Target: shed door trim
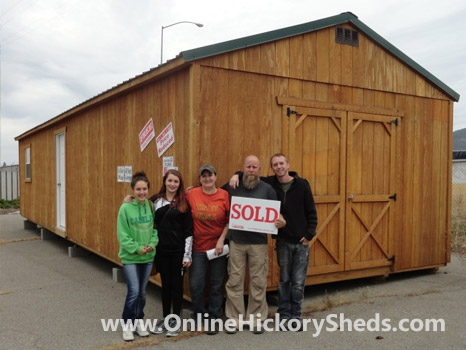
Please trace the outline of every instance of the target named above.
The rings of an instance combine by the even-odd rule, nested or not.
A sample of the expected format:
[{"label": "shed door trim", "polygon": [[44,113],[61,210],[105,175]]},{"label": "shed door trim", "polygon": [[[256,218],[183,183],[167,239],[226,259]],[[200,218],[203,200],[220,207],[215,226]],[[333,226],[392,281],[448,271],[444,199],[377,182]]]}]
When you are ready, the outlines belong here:
[{"label": "shed door trim", "polygon": [[283,106],[295,106],[312,108],[323,109],[329,109],[349,112],[364,113],[377,115],[381,115],[392,116],[401,118],[404,117],[404,110],[386,108],[380,107],[369,107],[357,105],[348,104],[332,103],[309,100],[301,99],[292,97],[282,96],[277,96],[277,104]]},{"label": "shed door trim", "polygon": [[62,236],[62,237],[66,237],[66,128],[62,128],[54,132],[55,136],[56,150],[56,233]]}]

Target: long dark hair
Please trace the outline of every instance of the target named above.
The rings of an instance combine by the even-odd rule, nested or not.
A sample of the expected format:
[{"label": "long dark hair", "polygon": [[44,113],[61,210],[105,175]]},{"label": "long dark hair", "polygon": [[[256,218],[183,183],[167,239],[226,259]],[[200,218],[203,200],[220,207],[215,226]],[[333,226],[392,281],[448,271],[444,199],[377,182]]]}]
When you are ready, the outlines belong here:
[{"label": "long dark hair", "polygon": [[174,198],[174,202],[173,206],[175,206],[180,212],[185,213],[188,207],[185,192],[183,179],[181,174],[178,170],[171,169],[166,172],[163,178],[163,182],[159,192],[149,198],[151,201],[155,201],[160,198],[166,198],[166,187],[165,183],[168,176],[171,174],[175,176],[179,179],[180,183],[179,187],[176,193]]}]

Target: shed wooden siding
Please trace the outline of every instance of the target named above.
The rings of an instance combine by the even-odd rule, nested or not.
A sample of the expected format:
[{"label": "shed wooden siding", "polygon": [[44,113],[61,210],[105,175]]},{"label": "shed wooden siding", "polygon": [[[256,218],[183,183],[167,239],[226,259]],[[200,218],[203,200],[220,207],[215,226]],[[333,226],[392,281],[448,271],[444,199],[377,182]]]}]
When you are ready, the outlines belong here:
[{"label": "shed wooden siding", "polygon": [[[194,172],[186,166],[191,156],[189,148],[183,146],[183,140],[188,140],[190,136],[189,124],[185,122],[189,114],[187,100],[190,76],[188,68],[166,78],[95,106],[29,137],[31,148],[32,181],[28,183],[21,182],[25,191],[21,199],[21,214],[29,219],[52,231],[56,232],[55,167],[55,142],[54,131],[66,127],[66,189],[67,207],[66,238],[98,254],[118,263],[118,244],[116,238],[116,217],[123,198],[127,194],[131,193],[130,183],[116,183],[116,166],[131,165],[134,171],[145,170],[151,181],[151,194],[159,189],[162,176],[162,169],[153,140],[141,154],[137,136],[149,118],[153,118],[155,130],[159,131],[172,122],[176,131],[176,144],[182,146],[169,148],[164,156],[173,155],[182,173]],[[24,174],[23,145],[21,140],[20,147],[20,158],[21,174]]]},{"label": "shed wooden siding", "polygon": [[[201,138],[205,143],[208,160],[230,174],[241,166],[242,156],[252,153],[258,154],[263,161],[263,172],[270,174],[267,162],[270,155],[279,151],[290,153],[284,130],[287,121],[280,106],[273,103],[277,96],[293,97],[296,104],[317,101],[326,103],[333,110],[332,104],[378,109],[382,114],[384,110],[398,111],[401,116],[397,138],[395,178],[397,201],[394,206],[393,251],[395,258],[394,270],[398,271],[425,266],[444,264],[449,261],[448,234],[450,216],[448,206],[450,195],[447,160],[450,156],[450,131],[452,127],[452,102],[445,94],[368,38],[360,34],[359,48],[335,43],[335,27],[324,30],[195,61],[201,67]],[[338,189],[339,178],[326,173],[327,162],[338,162],[339,159],[318,159],[314,157],[304,170],[300,159],[291,159],[292,167],[302,174],[312,174],[308,178],[315,193],[326,192],[331,187]],[[329,263],[329,256],[320,254],[311,247],[311,266],[324,266]],[[329,237],[327,242],[329,249],[337,254],[344,243]],[[324,142],[323,148],[335,147],[324,128],[319,143]],[[326,217],[328,208],[320,205],[318,217]],[[331,222],[324,236],[335,230],[337,222]],[[371,175],[376,179],[384,177],[383,168]],[[377,254],[365,248],[360,254]],[[302,136],[298,143],[306,143],[306,137]],[[207,120],[213,121],[213,125],[208,125]],[[216,127],[218,120],[223,127]]]},{"label": "shed wooden siding", "polygon": [[[290,78],[307,81],[335,84],[341,87],[335,91],[329,90],[321,94],[341,95],[344,100],[345,91],[342,87],[354,87],[368,89],[374,91],[394,92],[409,95],[450,100],[444,93],[399,60],[363,34],[359,32],[359,48],[335,43],[335,26],[317,31],[223,54],[203,59],[198,61],[202,65]],[[343,27],[358,29],[346,23]]]}]

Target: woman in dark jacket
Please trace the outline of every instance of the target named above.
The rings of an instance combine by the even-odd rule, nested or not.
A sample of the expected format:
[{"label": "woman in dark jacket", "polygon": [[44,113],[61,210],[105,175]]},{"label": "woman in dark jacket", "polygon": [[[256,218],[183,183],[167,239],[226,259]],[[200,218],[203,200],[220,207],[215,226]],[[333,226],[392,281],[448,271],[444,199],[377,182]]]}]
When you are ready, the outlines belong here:
[{"label": "woman in dark jacket", "polygon": [[[168,315],[173,314],[180,316],[183,297],[183,277],[185,269],[191,265],[191,254],[193,225],[190,208],[185,196],[185,191],[182,176],[177,170],[168,170],[163,179],[163,184],[158,193],[149,199],[154,201],[155,213],[155,227],[157,228],[159,237],[159,243],[155,259],[156,269],[160,274],[162,282],[162,295],[163,315],[164,319],[160,320],[152,333],[161,334],[167,332],[166,336],[177,336],[180,330],[178,329],[170,331],[166,329],[164,320]],[[174,325],[176,320],[170,319],[170,330]]]}]

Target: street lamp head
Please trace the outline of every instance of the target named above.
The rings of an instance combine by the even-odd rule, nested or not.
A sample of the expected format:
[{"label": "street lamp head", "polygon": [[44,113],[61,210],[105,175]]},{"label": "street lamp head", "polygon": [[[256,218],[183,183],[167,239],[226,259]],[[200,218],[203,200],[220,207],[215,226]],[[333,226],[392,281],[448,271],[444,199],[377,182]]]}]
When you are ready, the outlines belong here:
[{"label": "street lamp head", "polygon": [[173,23],[166,26],[162,26],[162,30],[169,27],[180,24],[185,23],[189,24],[193,24],[199,27],[203,27],[204,26],[203,24],[190,21],[178,21],[180,22]]},{"label": "street lamp head", "polygon": [[193,24],[197,26],[197,27],[201,27],[205,26],[203,24],[189,21],[182,21],[174,23],[173,23],[166,26],[161,26],[161,55],[160,64],[162,64],[163,60],[163,35],[164,29],[165,29],[172,26],[183,23]]}]

